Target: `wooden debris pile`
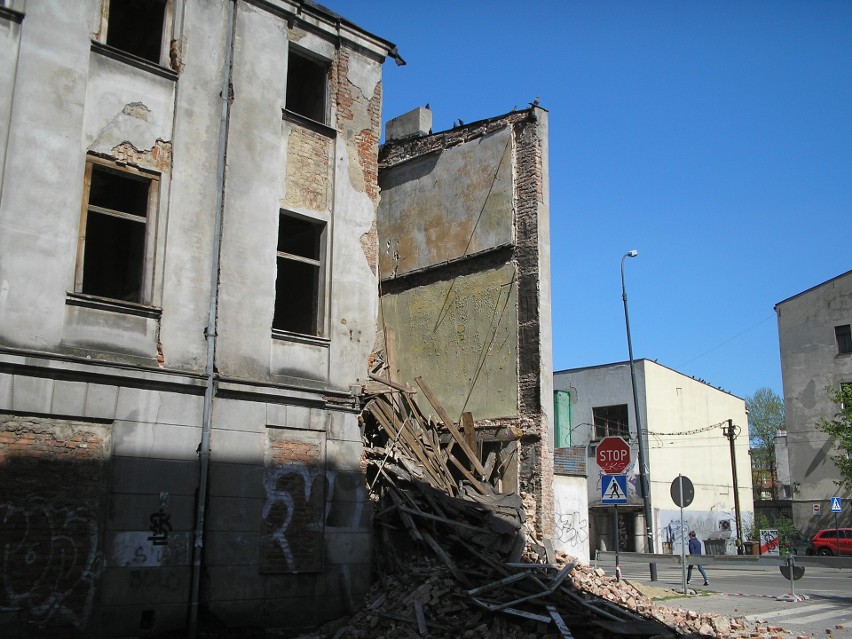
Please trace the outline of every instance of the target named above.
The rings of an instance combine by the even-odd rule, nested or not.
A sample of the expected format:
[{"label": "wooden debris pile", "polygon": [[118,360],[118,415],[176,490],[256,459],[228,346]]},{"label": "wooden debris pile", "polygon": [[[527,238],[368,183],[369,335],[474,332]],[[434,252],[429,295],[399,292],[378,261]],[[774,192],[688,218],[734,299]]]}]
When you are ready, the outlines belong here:
[{"label": "wooden debris pile", "polygon": [[[525,515],[520,497],[516,493],[503,494],[499,489],[507,458],[498,451],[491,451],[484,461],[480,459],[472,417],[468,413],[462,420],[463,433],[459,430],[422,379],[416,379],[422,392],[441,419],[441,424],[423,414],[413,397],[414,390],[373,376],[373,381],[385,387],[380,393],[372,387],[365,388],[368,397],[363,414],[367,478],[376,509],[375,520],[383,548],[401,544],[395,532],[402,526],[413,542],[427,546],[463,584],[469,583],[463,572],[458,569],[445,540],[452,540],[453,550],[474,557],[485,550],[507,560],[519,561],[525,544]],[[391,564],[398,556],[394,553],[384,559]],[[392,571],[400,566],[387,565],[387,570]],[[449,434],[446,445],[441,439]]]},{"label": "wooden debris pile", "polygon": [[455,425],[425,382],[419,378],[415,381],[439,420],[424,414],[414,399],[415,389],[382,379],[377,370],[364,390],[363,428],[368,485],[375,509],[376,561],[379,577],[364,608],[351,617],[328,625],[311,637],[335,639],[377,639],[401,637],[543,639],[601,639],[615,637],[769,637],[741,621],[658,606],[627,583],[606,577],[602,570],[575,564],[573,558],[539,545],[525,526],[524,508],[519,495],[502,493],[503,476],[511,460],[511,446],[484,447],[474,428],[472,416],[465,416]]}]

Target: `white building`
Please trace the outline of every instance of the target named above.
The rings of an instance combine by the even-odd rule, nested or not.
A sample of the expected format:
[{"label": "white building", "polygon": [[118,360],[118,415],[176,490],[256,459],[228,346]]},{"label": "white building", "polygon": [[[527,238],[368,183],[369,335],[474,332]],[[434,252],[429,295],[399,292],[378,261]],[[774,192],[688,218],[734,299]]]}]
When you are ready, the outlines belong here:
[{"label": "white building", "polygon": [[[691,481],[695,490],[694,501],[684,511],[685,527],[696,531],[700,540],[736,538],[736,518],[730,440],[722,434],[730,419],[739,435],[734,440],[737,479],[741,515],[749,522],[752,516],[752,484],[748,451],[747,419],[744,400],[647,359],[635,360],[636,380],[641,427],[647,435],[649,476],[655,552],[665,552],[671,549],[680,529],[680,513],[671,496],[671,484],[681,474]],[[618,507],[620,549],[632,551],[645,551],[645,525],[642,502],[639,495],[638,444],[629,362],[557,371],[554,375],[554,391],[570,393],[570,427],[557,423],[559,446],[586,447],[587,457],[590,551],[614,548],[612,537],[614,507],[601,505],[602,473],[595,459],[596,444],[607,435],[627,438],[631,446],[631,464],[628,469],[628,505]]]}]

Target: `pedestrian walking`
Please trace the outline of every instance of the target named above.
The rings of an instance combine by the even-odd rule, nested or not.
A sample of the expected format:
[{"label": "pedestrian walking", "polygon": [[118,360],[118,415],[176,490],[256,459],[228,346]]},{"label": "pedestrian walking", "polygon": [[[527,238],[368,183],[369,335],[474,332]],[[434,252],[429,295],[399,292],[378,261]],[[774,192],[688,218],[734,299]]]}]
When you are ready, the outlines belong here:
[{"label": "pedestrian walking", "polygon": [[[689,534],[688,548],[690,556],[701,555],[702,553],[701,541],[697,539],[695,531],[690,531]],[[698,570],[704,579],[704,586],[709,586],[709,580],[701,563],[696,563]],[[693,568],[693,564],[688,564],[687,581],[689,585]]]}]

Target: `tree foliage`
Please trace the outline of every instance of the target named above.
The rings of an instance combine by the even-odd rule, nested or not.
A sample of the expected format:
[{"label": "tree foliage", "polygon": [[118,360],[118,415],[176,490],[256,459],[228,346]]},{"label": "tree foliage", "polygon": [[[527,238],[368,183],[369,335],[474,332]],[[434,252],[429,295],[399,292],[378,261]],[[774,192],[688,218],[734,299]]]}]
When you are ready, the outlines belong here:
[{"label": "tree foliage", "polygon": [[839,389],[831,384],[825,389],[833,403],[837,406],[838,410],[833,420],[821,419],[817,426],[821,430],[834,437],[834,446],[836,454],[831,457],[840,474],[840,479],[834,482],[840,487],[852,490],[852,384],[842,384]]},{"label": "tree foliage", "polygon": [[749,438],[754,468],[775,469],[775,437],[778,431],[784,429],[785,417],[783,400],[771,388],[761,387],[745,400],[748,416]]}]

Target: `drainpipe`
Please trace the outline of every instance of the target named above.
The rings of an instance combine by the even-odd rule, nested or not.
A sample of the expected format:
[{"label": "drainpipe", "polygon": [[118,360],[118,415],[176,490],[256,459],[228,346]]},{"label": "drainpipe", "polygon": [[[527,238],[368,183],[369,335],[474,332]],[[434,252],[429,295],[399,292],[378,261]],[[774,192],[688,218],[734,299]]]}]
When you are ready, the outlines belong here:
[{"label": "drainpipe", "polygon": [[203,551],[212,423],[213,400],[215,392],[216,370],[215,364],[217,327],[219,271],[221,251],[228,129],[230,111],[232,66],[235,25],[236,0],[228,0],[226,47],[221,94],[221,111],[217,173],[217,195],[214,226],[213,253],[210,274],[210,293],[208,323],[205,333],[207,344],[206,378],[201,436],[199,447],[199,479],[195,519],[190,601],[187,636],[192,639],[197,636],[201,572]]}]

